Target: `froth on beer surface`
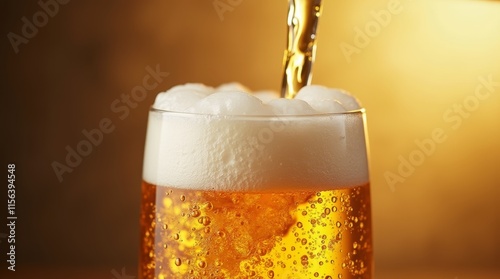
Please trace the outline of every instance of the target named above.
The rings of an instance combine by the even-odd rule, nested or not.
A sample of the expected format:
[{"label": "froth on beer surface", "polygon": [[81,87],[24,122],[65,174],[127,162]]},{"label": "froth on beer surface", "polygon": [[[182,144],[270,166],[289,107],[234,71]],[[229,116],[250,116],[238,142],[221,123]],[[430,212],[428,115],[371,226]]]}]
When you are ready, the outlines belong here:
[{"label": "froth on beer surface", "polygon": [[[307,190],[315,189],[319,190],[360,186],[368,183],[367,155],[365,137],[364,115],[357,99],[344,91],[316,85],[302,88],[295,99],[280,99],[278,93],[270,91],[251,92],[248,88],[237,83],[229,83],[215,88],[200,84],[188,84],[176,86],[158,95],[149,116],[143,173],[145,182],[177,188],[228,191],[266,191],[299,190],[307,186]],[[165,113],[165,111],[182,112],[186,113]]]},{"label": "froth on beer surface", "polygon": [[231,83],[223,84],[215,88],[201,84],[195,83],[190,83],[176,86],[165,92],[158,94],[153,107],[162,110],[217,115],[307,115],[327,113],[339,113],[361,109],[359,101],[353,96],[343,90],[337,89],[333,89],[318,85],[306,86],[299,91],[295,99],[289,99],[279,98],[278,92],[268,91],[262,91],[252,92],[246,87],[238,83]]}]

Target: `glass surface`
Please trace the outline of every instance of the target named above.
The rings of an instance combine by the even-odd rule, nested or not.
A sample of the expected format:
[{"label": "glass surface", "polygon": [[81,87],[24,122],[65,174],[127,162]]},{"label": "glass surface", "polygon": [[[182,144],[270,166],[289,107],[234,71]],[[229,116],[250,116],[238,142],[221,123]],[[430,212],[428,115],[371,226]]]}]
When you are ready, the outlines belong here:
[{"label": "glass surface", "polygon": [[370,194],[366,143],[365,110],[351,112],[302,116],[215,116],[170,112],[152,109],[149,115],[142,184],[140,278],[372,278],[373,271]]}]

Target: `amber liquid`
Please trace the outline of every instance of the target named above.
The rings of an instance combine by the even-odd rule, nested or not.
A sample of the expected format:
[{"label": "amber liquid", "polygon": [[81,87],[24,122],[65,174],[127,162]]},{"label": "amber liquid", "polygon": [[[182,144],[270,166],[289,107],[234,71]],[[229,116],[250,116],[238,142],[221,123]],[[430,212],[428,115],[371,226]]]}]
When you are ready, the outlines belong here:
[{"label": "amber liquid", "polygon": [[309,84],[312,78],[312,66],[314,61],[316,48],[316,34],[318,21],[321,13],[321,0],[289,0],[289,8],[287,22],[288,29],[287,38],[287,48],[286,48],[283,62],[284,66],[281,97],[290,99],[294,98],[298,91],[303,87]]},{"label": "amber liquid", "polygon": [[142,187],[143,192],[141,226],[142,235],[139,278],[290,278],[297,279],[326,278],[331,279],[372,278],[372,247],[369,185],[325,191],[299,191],[259,193],[255,192],[228,192],[189,190],[158,186],[143,182]]}]

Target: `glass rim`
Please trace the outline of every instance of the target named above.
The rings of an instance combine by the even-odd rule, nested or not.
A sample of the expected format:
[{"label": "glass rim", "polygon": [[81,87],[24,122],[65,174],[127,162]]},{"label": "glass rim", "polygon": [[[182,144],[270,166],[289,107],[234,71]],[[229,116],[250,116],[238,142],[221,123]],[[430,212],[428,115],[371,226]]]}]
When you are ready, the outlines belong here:
[{"label": "glass rim", "polygon": [[333,116],[346,115],[355,115],[359,114],[363,115],[366,114],[366,108],[362,107],[358,109],[342,112],[338,112],[316,113],[312,114],[290,115],[278,115],[274,114],[270,115],[259,115],[237,114],[213,114],[190,112],[184,112],[174,111],[156,108],[151,105],[149,112],[190,117],[204,117],[230,119],[265,119],[288,118],[312,118]]}]

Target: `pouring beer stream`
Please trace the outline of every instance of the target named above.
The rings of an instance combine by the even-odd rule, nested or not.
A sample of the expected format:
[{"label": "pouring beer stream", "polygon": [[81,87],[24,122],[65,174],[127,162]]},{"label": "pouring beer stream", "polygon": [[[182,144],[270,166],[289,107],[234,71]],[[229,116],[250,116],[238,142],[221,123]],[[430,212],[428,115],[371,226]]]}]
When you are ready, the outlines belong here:
[{"label": "pouring beer stream", "polygon": [[287,46],[284,57],[284,72],[281,95],[282,98],[293,99],[299,90],[303,87],[310,84],[312,77],[312,68],[315,57],[316,45],[316,36],[317,26],[321,11],[321,0],[290,0],[287,21],[288,29],[287,42]]}]

